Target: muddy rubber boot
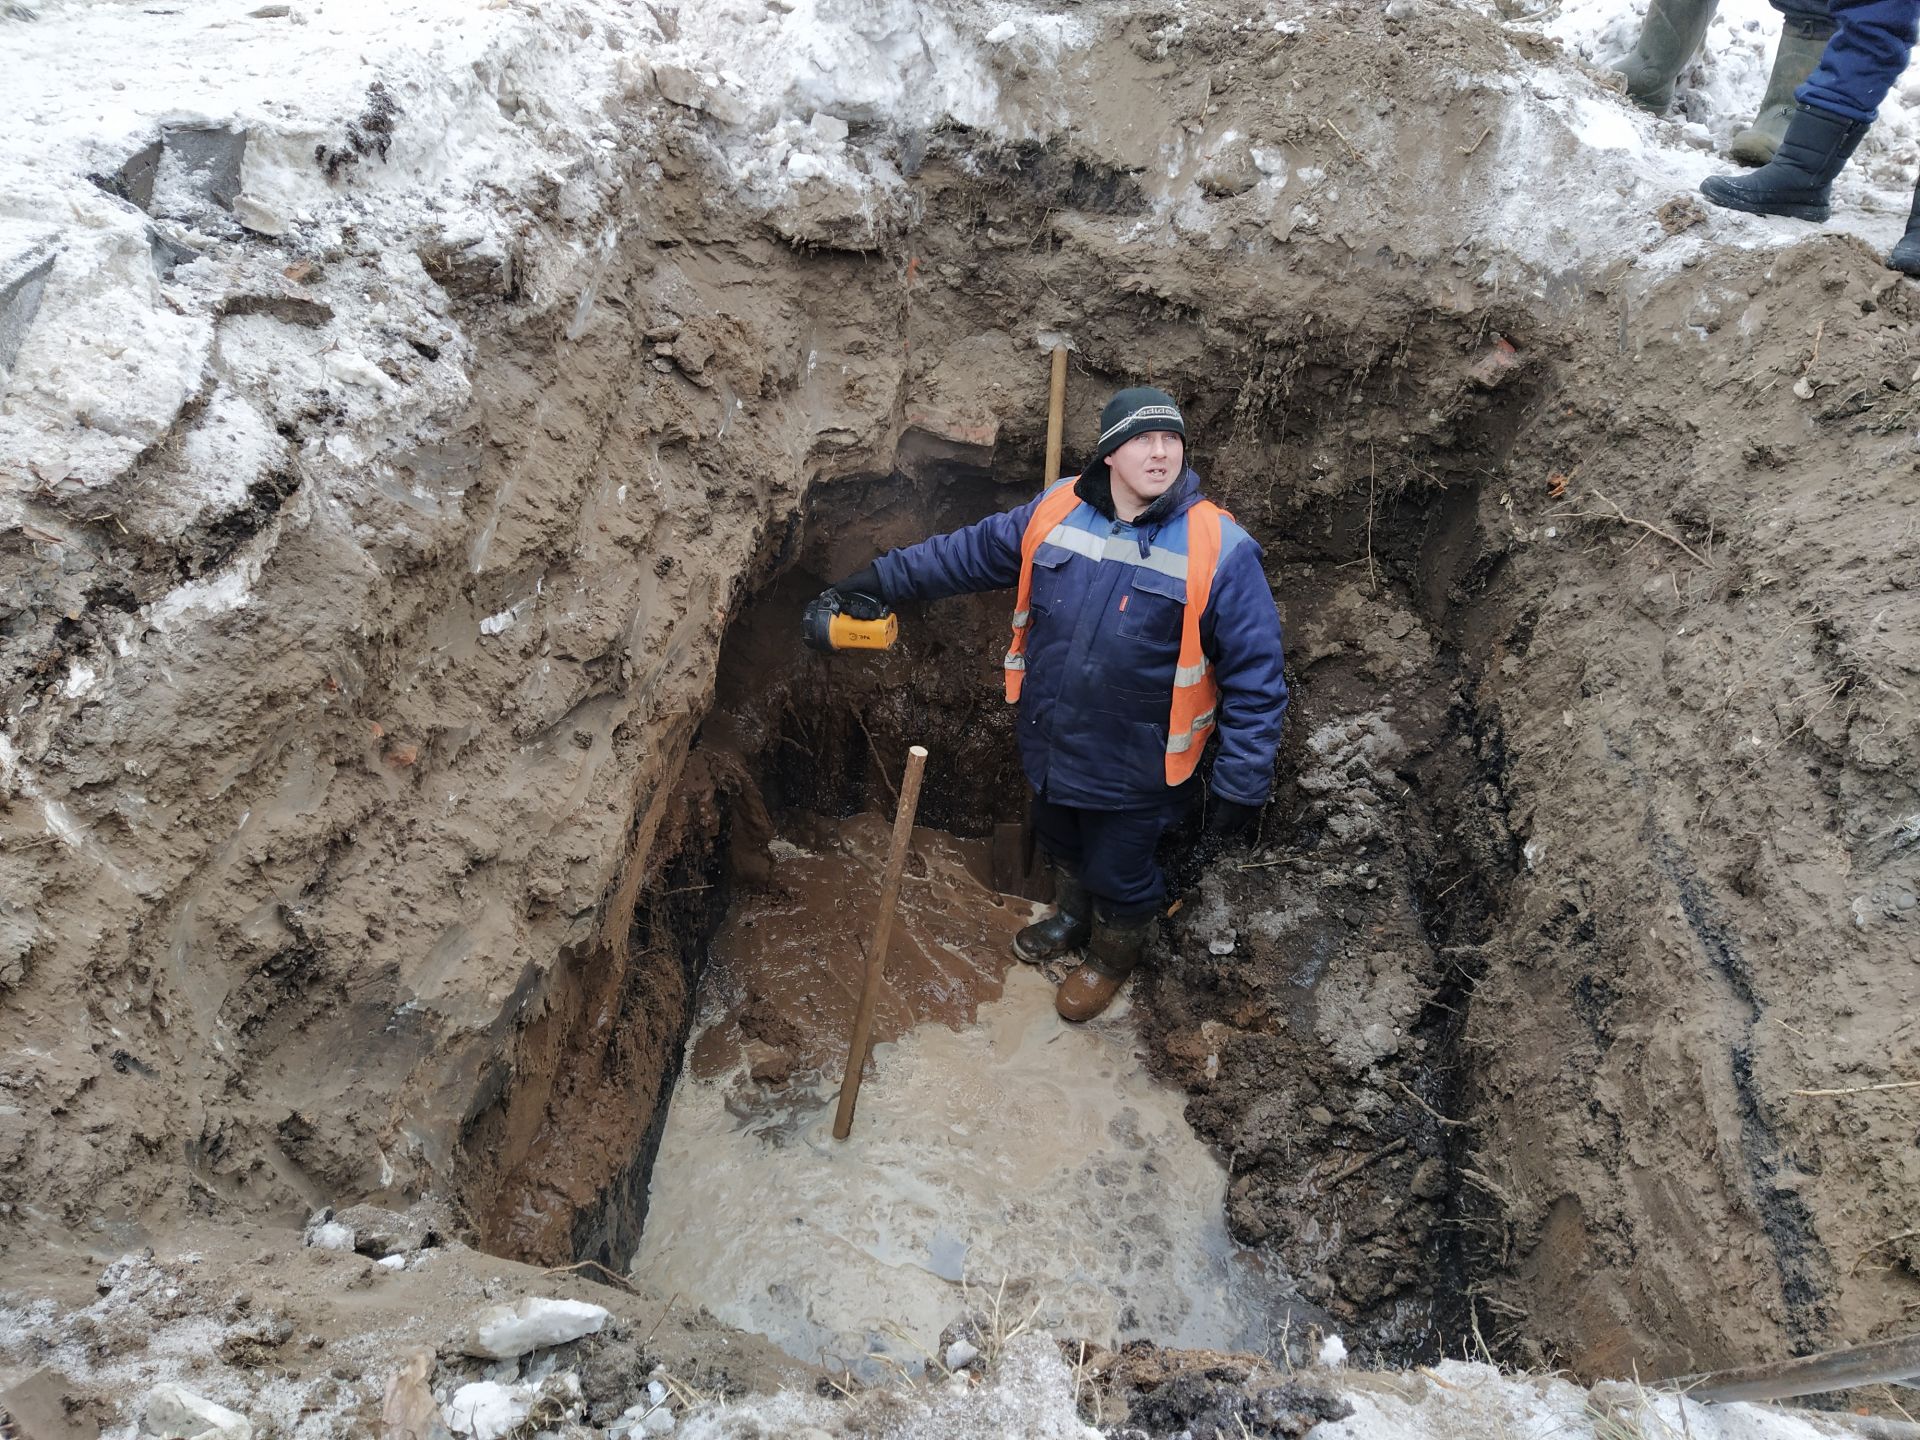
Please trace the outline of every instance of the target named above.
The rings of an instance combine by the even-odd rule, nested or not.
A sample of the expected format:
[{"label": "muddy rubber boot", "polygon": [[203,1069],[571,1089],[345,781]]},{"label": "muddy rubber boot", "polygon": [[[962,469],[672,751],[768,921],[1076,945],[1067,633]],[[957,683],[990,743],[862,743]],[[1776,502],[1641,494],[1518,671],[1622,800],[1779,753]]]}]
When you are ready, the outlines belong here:
[{"label": "muddy rubber boot", "polygon": [[1904,236],[1893,246],[1887,261],[1887,267],[1911,276],[1920,277],[1920,185],[1917,185]]},{"label": "muddy rubber boot", "polygon": [[1086,960],[1062,981],[1056,993],[1056,1011],[1063,1019],[1076,1023],[1090,1020],[1102,1013],[1111,1003],[1141,959],[1157,916],[1153,914],[1123,922],[1097,919]]},{"label": "muddy rubber boot", "polygon": [[1870,127],[1825,111],[1800,105],[1793,114],[1785,136],[1771,162],[1749,174],[1710,176],[1701,182],[1700,192],[1714,204],[1755,214],[1779,215],[1814,222],[1829,219],[1831,184]]},{"label": "muddy rubber boot", "polygon": [[1674,82],[1699,49],[1717,7],[1717,0],[1651,0],[1635,48],[1611,67],[1626,79],[1628,97],[1637,105],[1657,114],[1665,111],[1673,100]]},{"label": "muddy rubber boot", "polygon": [[1729,157],[1739,164],[1755,167],[1767,164],[1775,155],[1797,106],[1795,91],[1814,70],[1835,27],[1812,21],[1789,21],[1782,33],[1771,76],[1753,123],[1734,136],[1729,148]]},{"label": "muddy rubber boot", "polygon": [[1092,900],[1077,877],[1063,867],[1056,865],[1056,885],[1055,910],[1045,918],[1021,929],[1012,942],[1015,956],[1026,963],[1040,964],[1060,958],[1086,945],[1092,932]]}]

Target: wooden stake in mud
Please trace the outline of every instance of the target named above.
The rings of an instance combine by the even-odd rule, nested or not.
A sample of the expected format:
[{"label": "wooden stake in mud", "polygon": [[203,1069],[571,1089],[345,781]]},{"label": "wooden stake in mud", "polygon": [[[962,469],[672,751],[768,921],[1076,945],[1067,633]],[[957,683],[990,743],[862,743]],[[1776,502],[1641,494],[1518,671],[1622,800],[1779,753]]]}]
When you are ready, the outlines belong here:
[{"label": "wooden stake in mud", "polygon": [[873,1021],[884,979],[888,945],[904,871],[928,750],[917,745],[910,747],[900,789],[898,806],[871,941],[867,952],[863,986],[850,1035],[849,1052],[833,1130],[834,1138],[844,1140],[849,1134],[862,1075],[870,1044]]},{"label": "wooden stake in mud", "polygon": [[1052,362],[1045,467],[1045,473],[1042,479],[1043,486],[1051,486],[1061,475],[1063,446],[1064,406],[1068,364],[1068,351],[1064,345],[1056,345],[1052,351]]}]

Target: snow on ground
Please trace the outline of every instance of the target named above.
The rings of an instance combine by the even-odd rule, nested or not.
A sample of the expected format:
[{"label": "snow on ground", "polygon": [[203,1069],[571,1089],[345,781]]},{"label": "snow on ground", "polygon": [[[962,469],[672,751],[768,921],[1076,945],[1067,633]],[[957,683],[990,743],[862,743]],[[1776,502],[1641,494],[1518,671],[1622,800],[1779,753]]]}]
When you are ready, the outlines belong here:
[{"label": "snow on ground", "polygon": [[[1426,1371],[1389,1375],[1358,1373],[1338,1387],[1354,1413],[1345,1420],[1324,1422],[1307,1431],[1307,1440],[1590,1440],[1825,1440],[1859,1433],[1811,1412],[1748,1404],[1706,1405],[1617,1383],[1588,1392],[1562,1379],[1503,1374],[1489,1365],[1446,1361]],[[1077,1420],[1072,1373],[1051,1342],[1028,1337],[1014,1343],[999,1366],[975,1387],[963,1376],[902,1401],[879,1431],[892,1440],[966,1440],[970,1437],[1017,1434],[1032,1440],[1095,1440],[1101,1433]],[[876,1433],[874,1428],[826,1400],[786,1394],[696,1407],[682,1419],[678,1433],[688,1440],[762,1440],[774,1436],[831,1436]]]},{"label": "snow on ground", "polygon": [[[296,237],[299,254],[365,254],[371,285],[323,297],[332,320],[307,334],[277,335],[281,352],[256,356],[286,391],[308,384],[336,401],[342,418],[326,441],[336,462],[364,462],[383,436],[456,406],[465,395],[461,347],[404,388],[389,375],[408,345],[454,339],[409,238],[427,234],[468,253],[505,245],[502,201],[563,164],[562,203],[595,204],[591,181],[612,175],[614,134],[605,110],[620,93],[622,52],[592,6],[551,6],[540,19],[521,9],[444,0],[303,0],[297,5],[211,0],[176,9],[53,0],[32,19],[0,19],[10,64],[0,112],[13,143],[0,156],[0,269],[11,251],[42,244],[58,251],[43,303],[9,377],[0,426],[0,470],[50,486],[64,500],[106,483],[165,432],[206,379],[218,305],[235,290],[261,284],[295,299],[310,299],[285,252],[271,265],[239,244],[243,234]],[[209,409],[231,438],[188,452],[189,478],[217,489],[272,449],[271,431],[238,393],[217,394]],[[165,134],[186,135],[150,168],[150,214],[95,184]],[[190,143],[209,130],[246,133],[237,195],[224,196],[219,162],[196,168]],[[315,158],[321,150],[338,157],[331,181]],[[261,348],[287,325],[259,325]]]},{"label": "snow on ground", "polygon": [[[1625,151],[1638,162],[1666,168],[1689,190],[1706,174],[1739,171],[1724,155],[1731,138],[1751,121],[1767,85],[1781,29],[1781,16],[1764,0],[1721,0],[1699,55],[1678,80],[1674,105],[1665,117],[1646,116],[1620,97],[1586,97],[1574,103],[1583,135],[1598,151]],[[1911,66],[1882,106],[1880,117],[1834,188],[1834,216],[1828,228],[1855,233],[1883,251],[1902,233],[1915,182],[1913,160],[1920,133],[1920,66]],[[1647,5],[1642,0],[1462,0],[1518,29],[1540,33],[1559,41],[1569,55],[1601,71],[1634,47]],[[1801,222],[1763,217],[1742,217],[1731,221],[1738,243],[1787,244],[1810,233]]]},{"label": "snow on ground", "polygon": [[[618,0],[283,0],[204,0],[170,9],[124,0],[39,0],[0,15],[9,64],[0,117],[13,141],[0,156],[0,281],[21,257],[58,252],[41,308],[8,379],[0,423],[0,469],[69,494],[103,484],[164,435],[189,400],[206,401],[215,317],[247,235],[290,238],[303,254],[345,250],[380,255],[378,294],[328,294],[331,322],[282,359],[338,404],[340,419],[323,443],[340,466],[356,466],[460,404],[467,357],[437,287],[414,256],[422,239],[470,260],[514,252],[529,192],[550,183],[561,223],[608,226],[600,237],[521,243],[519,284],[533,296],[582,286],[611,243],[620,158],[647,138],[635,119],[648,86],[704,112],[744,191],[768,200],[813,177],[855,188],[898,183],[891,161],[861,142],[859,126],[922,133],[944,119],[1006,135],[1064,121],[1006,107],[999,76],[1048,72],[1089,40],[1096,20],[995,0],[727,0],[660,8]],[[1492,206],[1492,236],[1534,264],[1561,269],[1618,240],[1614,212],[1654,194],[1691,191],[1759,98],[1778,25],[1762,0],[1727,0],[1670,119],[1646,117],[1572,66],[1517,65],[1497,82],[1517,100],[1493,145],[1514,181]],[[1885,247],[1904,219],[1907,158],[1920,131],[1920,75],[1906,80],[1840,188],[1836,222]],[[1576,57],[1599,65],[1630,46],[1639,21],[1633,0],[1563,0],[1521,16],[1502,0],[1505,24],[1545,31]],[[228,464],[210,439],[188,456],[187,475],[217,489],[274,462],[270,409],[228,390],[213,404],[246,464]],[[166,134],[177,137],[150,171],[148,213],[95,185]],[[192,159],[195,130],[246,132],[237,185]],[[1792,221],[1725,219],[1710,238],[1768,245],[1808,233]],[[420,368],[406,350],[430,331],[449,335],[446,364]],[[1566,127],[1595,163],[1565,165]],[[191,494],[173,521],[192,520]]]},{"label": "snow on ground", "polygon": [[1669,1440],[1686,1435],[1694,1440],[1813,1440],[1856,1433],[1810,1412],[1747,1404],[1708,1405],[1617,1383],[1598,1386],[1591,1393],[1560,1378],[1504,1374],[1488,1365],[1447,1360],[1429,1370],[1392,1377],[1360,1376],[1346,1395],[1356,1412],[1344,1421],[1322,1423],[1309,1432],[1310,1440],[1486,1440],[1490,1435],[1562,1440]]}]

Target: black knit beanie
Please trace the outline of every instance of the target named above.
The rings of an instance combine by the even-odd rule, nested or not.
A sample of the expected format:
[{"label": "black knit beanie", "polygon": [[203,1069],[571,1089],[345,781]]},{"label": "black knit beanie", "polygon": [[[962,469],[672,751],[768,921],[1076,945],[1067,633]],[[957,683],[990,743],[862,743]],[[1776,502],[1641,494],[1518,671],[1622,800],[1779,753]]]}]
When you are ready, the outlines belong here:
[{"label": "black knit beanie", "polygon": [[1184,421],[1171,395],[1157,388],[1144,386],[1124,389],[1115,393],[1102,411],[1101,432],[1090,465],[1097,466],[1123,444],[1138,435],[1155,431],[1168,431],[1186,437]]}]

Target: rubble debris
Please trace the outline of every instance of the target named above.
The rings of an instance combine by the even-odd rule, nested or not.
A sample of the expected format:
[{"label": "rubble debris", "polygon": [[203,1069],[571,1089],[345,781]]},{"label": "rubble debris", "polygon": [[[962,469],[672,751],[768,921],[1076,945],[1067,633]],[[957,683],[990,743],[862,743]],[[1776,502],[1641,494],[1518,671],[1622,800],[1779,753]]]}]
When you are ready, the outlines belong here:
[{"label": "rubble debris", "polygon": [[383,81],[375,80],[368,87],[365,107],[359,117],[347,125],[343,142],[336,147],[322,143],[315,146],[314,159],[330,181],[336,181],[364,157],[375,156],[384,162],[388,159],[398,118],[403,111]]},{"label": "rubble debris", "polygon": [[204,196],[222,209],[231,212],[241,191],[243,162],[248,139],[248,131],[220,126],[184,126],[168,129],[164,135],[162,169],[168,159],[180,166],[187,187]]},{"label": "rubble debris", "polygon": [[1300,1380],[1251,1392],[1242,1380],[1217,1378],[1211,1373],[1188,1372],[1132,1402],[1126,1435],[1217,1434],[1252,1437],[1256,1440],[1297,1440],[1322,1422],[1343,1420],[1353,1414],[1353,1407],[1333,1391]]},{"label": "rubble debris", "polygon": [[145,1432],[161,1440],[251,1440],[253,1428],[247,1417],[174,1384],[162,1384],[152,1391],[144,1409]]},{"label": "rubble debris", "polygon": [[18,1440],[95,1440],[99,1428],[80,1424],[74,1419],[67,1406],[68,1386],[61,1376],[42,1368],[0,1393],[0,1406],[11,1426],[11,1433]]},{"label": "rubble debris", "polygon": [[444,1213],[444,1208],[429,1200],[421,1202],[404,1213],[367,1203],[344,1207],[333,1216],[334,1221],[350,1228],[355,1236],[354,1248],[362,1254],[377,1258],[429,1248],[439,1243],[443,1234],[451,1228],[450,1217]]},{"label": "rubble debris", "polygon": [[382,1406],[380,1440],[450,1440],[450,1434],[429,1385],[434,1365],[434,1353],[426,1347],[419,1347],[410,1353],[389,1382]]},{"label": "rubble debris", "polygon": [[744,1046],[751,1079],[758,1083],[783,1085],[791,1076],[797,1064],[792,1050],[771,1045],[759,1040],[751,1040]]},{"label": "rubble debris", "polygon": [[654,83],[664,98],[675,104],[710,116],[724,125],[735,127],[744,126],[752,117],[752,110],[745,99],[733,93],[716,77],[705,75],[684,66],[673,64],[656,64],[653,73]]},{"label": "rubble debris", "polygon": [[10,372],[39,309],[57,257],[57,250],[47,241],[26,248],[0,261],[0,376]]},{"label": "rubble debris", "polygon": [[477,1315],[461,1343],[464,1353],[484,1358],[511,1359],[538,1349],[564,1344],[601,1331],[611,1316],[606,1308],[585,1302],[534,1297],[526,1297],[511,1305],[495,1305]]}]

